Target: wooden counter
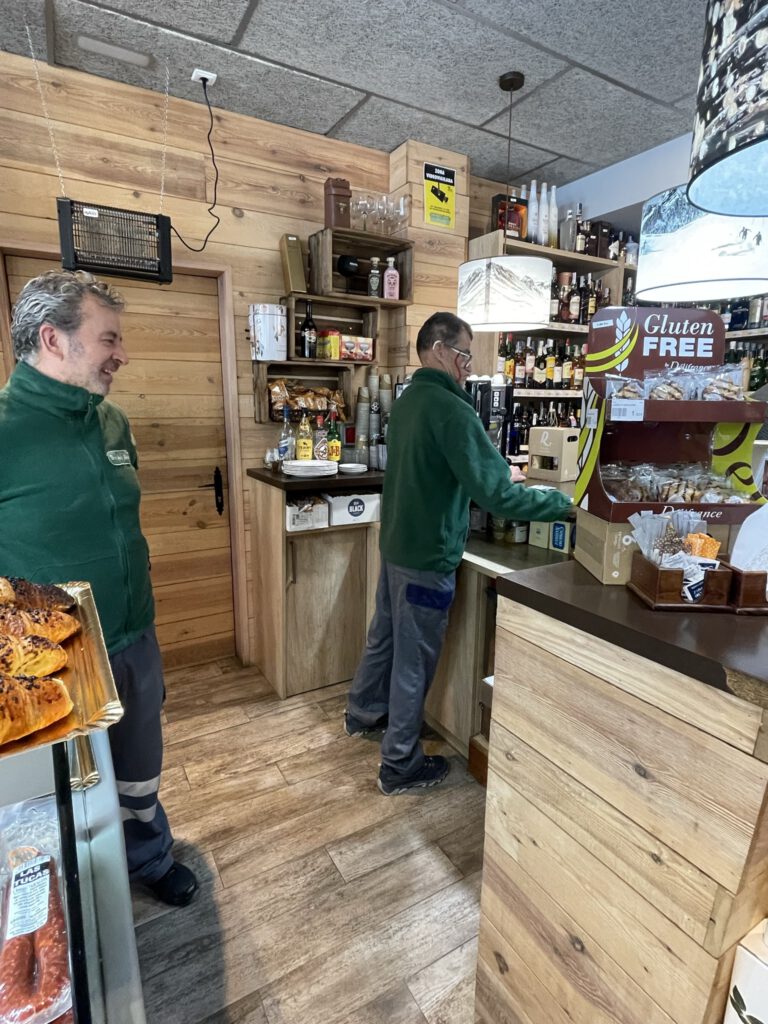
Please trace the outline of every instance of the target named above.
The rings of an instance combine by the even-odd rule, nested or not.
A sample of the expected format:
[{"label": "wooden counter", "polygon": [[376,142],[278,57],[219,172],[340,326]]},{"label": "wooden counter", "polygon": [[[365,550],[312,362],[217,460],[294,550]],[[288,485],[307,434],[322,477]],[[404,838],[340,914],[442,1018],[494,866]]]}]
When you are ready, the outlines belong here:
[{"label": "wooden counter", "polygon": [[499,579],[495,674],[476,1007],[478,1021],[574,1024],[721,1024],[736,943],[768,912],[768,720],[768,619],[652,613],[624,589],[602,587],[577,564],[568,563]]}]

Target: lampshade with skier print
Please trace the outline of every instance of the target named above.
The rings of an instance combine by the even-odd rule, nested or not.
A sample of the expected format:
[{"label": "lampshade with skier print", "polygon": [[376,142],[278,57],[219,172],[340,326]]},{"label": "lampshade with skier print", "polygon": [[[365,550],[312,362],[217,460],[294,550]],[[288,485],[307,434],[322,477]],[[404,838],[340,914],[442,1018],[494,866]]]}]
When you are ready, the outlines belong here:
[{"label": "lampshade with skier print", "polygon": [[768,293],[768,218],[724,216],[707,213],[692,205],[686,198],[686,185],[681,185],[652,197],[643,205],[636,284],[636,297],[645,301],[682,302],[714,301]]},{"label": "lampshade with skier print", "polygon": [[734,216],[768,216],[768,0],[709,0],[708,4],[694,127],[688,198],[695,205],[707,211]]}]

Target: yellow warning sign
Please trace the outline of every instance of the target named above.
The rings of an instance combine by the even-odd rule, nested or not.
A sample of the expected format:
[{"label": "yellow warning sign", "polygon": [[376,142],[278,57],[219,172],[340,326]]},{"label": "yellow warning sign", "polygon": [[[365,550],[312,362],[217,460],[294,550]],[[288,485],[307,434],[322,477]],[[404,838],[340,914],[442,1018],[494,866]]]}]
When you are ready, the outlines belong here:
[{"label": "yellow warning sign", "polygon": [[424,163],[424,220],[427,225],[452,229],[455,225],[455,182],[456,174],[455,170],[428,163]]}]

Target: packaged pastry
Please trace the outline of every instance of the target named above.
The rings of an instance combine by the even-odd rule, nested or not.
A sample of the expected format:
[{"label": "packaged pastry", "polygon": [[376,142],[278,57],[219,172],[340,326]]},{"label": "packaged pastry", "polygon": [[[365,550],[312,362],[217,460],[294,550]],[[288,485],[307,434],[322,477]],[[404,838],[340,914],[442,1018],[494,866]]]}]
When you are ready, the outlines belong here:
[{"label": "packaged pastry", "polygon": [[646,373],[644,381],[644,394],[646,399],[657,401],[683,401],[693,397],[693,388],[689,373],[678,370],[662,370]]},{"label": "packaged pastry", "polygon": [[716,559],[719,553],[721,545],[715,538],[703,533],[689,533],[685,539],[685,550],[690,554],[697,557],[711,559]]},{"label": "packaged pastry", "polygon": [[699,399],[707,401],[739,401],[744,399],[743,378],[743,372],[740,365],[727,365],[720,367],[698,371],[695,376]]},{"label": "packaged pastry", "polygon": [[613,399],[641,400],[645,397],[643,384],[640,380],[625,377],[608,375],[606,378],[606,398]]}]

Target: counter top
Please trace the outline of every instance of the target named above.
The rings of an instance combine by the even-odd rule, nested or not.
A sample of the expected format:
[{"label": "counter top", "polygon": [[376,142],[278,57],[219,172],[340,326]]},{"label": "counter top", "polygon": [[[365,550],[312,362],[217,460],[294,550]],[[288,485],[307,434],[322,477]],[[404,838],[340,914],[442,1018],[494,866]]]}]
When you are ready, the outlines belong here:
[{"label": "counter top", "polygon": [[740,616],[730,613],[709,613],[652,611],[623,586],[603,586],[576,561],[532,569],[500,578],[497,582],[498,594],[525,605],[595,636],[720,689],[735,693],[747,700],[768,707],[768,674],[768,619],[763,616]]},{"label": "counter top", "polygon": [[287,476],[280,471],[274,472],[265,468],[249,468],[246,476],[287,492],[297,492],[338,493],[348,491],[368,490],[372,489],[381,490],[385,476],[384,472],[369,470],[365,474],[349,475],[339,473],[334,476],[307,479]]},{"label": "counter top", "polygon": [[539,548],[525,544],[508,545],[489,541],[476,534],[470,534],[463,557],[463,563],[468,564],[485,575],[494,578],[514,572],[561,563],[568,560],[568,556],[552,550]]}]

